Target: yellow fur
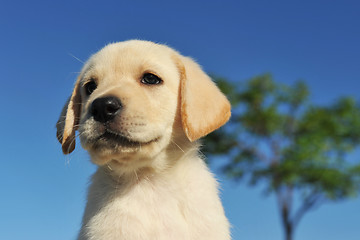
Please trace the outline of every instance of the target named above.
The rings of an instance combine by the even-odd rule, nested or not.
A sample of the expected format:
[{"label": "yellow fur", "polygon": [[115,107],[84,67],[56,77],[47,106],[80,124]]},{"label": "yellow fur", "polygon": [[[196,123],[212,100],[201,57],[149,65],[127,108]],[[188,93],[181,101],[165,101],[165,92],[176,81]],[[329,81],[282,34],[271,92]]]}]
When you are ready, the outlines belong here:
[{"label": "yellow fur", "polygon": [[[75,85],[72,95],[64,108],[57,124],[57,135],[66,155],[75,148],[75,130],[79,131],[81,145],[89,152],[92,162],[98,165],[98,170],[94,175],[89,189],[87,206],[84,214],[82,227],[79,234],[78,240],[110,240],[114,239],[129,240],[151,239],[156,240],[185,240],[230,240],[229,224],[225,216],[218,194],[216,181],[198,154],[198,144],[194,141],[223,125],[230,118],[230,105],[226,98],[209,78],[193,60],[182,56],[174,50],[166,46],[145,41],[132,40],[108,45],[90,58],[84,66]],[[103,124],[95,121],[90,109],[94,100],[110,96],[120,100],[122,107],[121,112],[110,122]],[[164,81],[158,85],[147,85],[140,82],[145,73],[155,74]],[[110,141],[102,136],[107,131],[112,131],[126,138],[132,144]],[[84,94],[84,85],[90,81],[96,81],[97,87],[90,97]]]}]

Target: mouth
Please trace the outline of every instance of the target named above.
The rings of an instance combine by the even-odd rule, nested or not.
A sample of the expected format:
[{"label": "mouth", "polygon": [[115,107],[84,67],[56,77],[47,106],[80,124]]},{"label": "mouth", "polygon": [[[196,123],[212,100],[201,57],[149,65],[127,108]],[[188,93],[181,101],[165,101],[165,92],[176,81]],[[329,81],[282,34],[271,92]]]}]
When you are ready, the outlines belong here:
[{"label": "mouth", "polygon": [[118,144],[118,145],[130,147],[139,146],[137,145],[143,144],[140,142],[131,140],[128,138],[122,135],[115,133],[107,131],[106,131],[96,139],[98,140],[96,141],[101,141],[103,140],[113,142]]},{"label": "mouth", "polygon": [[95,147],[97,146],[113,148],[121,147],[125,147],[130,148],[139,147],[150,144],[159,140],[159,137],[153,139],[149,141],[136,141],[132,140],[125,136],[119,133],[112,132],[108,130],[105,131],[105,132],[98,137],[93,141]]}]

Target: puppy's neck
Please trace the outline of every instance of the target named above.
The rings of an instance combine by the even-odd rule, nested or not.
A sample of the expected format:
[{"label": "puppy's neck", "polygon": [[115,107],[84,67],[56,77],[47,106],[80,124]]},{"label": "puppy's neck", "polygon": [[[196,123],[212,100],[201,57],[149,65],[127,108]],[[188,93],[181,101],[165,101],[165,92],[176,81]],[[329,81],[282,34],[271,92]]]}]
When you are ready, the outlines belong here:
[{"label": "puppy's neck", "polygon": [[107,176],[111,177],[115,181],[121,181],[137,183],[143,179],[147,180],[163,173],[164,172],[176,167],[184,158],[188,158],[198,154],[198,150],[199,144],[196,142],[191,142],[187,141],[185,142],[180,142],[169,144],[169,146],[159,153],[159,154],[152,158],[147,158],[146,156],[142,156],[137,158],[133,158],[126,162],[122,162],[115,160],[111,161],[105,165],[99,167],[99,170],[104,172]]}]

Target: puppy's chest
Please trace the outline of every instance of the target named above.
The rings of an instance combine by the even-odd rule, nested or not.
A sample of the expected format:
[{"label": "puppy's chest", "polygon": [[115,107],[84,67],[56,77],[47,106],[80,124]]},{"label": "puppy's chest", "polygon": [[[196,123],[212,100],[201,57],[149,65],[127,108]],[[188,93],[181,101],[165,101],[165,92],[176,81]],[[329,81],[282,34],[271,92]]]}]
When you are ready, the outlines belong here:
[{"label": "puppy's chest", "polygon": [[154,183],[143,181],[136,184],[129,189],[123,192],[116,189],[109,193],[99,196],[108,198],[103,203],[99,210],[89,221],[87,225],[92,229],[97,231],[91,235],[97,235],[101,238],[108,235],[107,239],[114,239],[118,237],[126,237],[126,239],[189,239],[189,228],[187,216],[189,209],[184,191],[181,186],[167,182],[167,183],[158,182]]}]

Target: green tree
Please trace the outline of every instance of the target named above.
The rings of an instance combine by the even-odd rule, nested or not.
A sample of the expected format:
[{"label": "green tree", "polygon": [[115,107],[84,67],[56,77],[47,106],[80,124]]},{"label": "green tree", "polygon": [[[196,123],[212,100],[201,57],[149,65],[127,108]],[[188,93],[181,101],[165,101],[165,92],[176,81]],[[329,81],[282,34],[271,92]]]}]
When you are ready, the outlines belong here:
[{"label": "green tree", "polygon": [[[270,73],[252,78],[242,86],[238,86],[218,77],[214,80],[229,98],[233,107],[231,120],[226,126],[207,136],[204,140],[204,153],[214,157],[221,155],[227,158],[229,162],[221,169],[231,178],[237,180],[247,180],[251,185],[266,184],[266,193],[275,193],[286,240],[292,240],[295,229],[306,212],[327,201],[337,201],[356,196],[360,189],[360,163],[350,163],[347,158],[348,153],[357,148],[360,143],[360,108],[352,98],[345,97],[340,99],[330,106],[316,106],[309,103],[309,92],[305,83],[301,81],[296,82],[292,87],[275,83]],[[294,205],[294,197],[299,197],[300,204]]]}]

